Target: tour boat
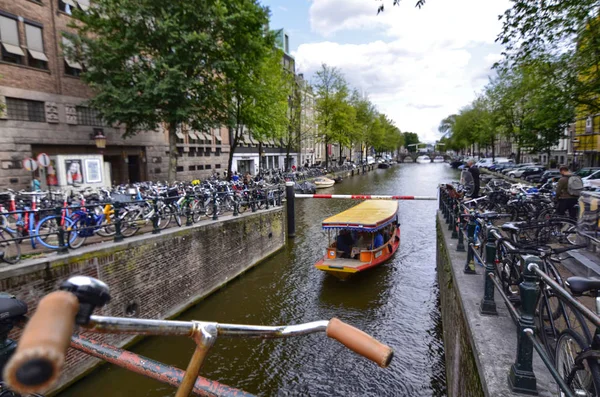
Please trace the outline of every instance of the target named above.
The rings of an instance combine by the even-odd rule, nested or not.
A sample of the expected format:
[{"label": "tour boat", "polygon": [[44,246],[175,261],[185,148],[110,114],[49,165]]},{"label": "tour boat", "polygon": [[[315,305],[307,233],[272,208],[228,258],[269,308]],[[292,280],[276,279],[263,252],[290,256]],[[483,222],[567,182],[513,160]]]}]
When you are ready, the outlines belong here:
[{"label": "tour boat", "polygon": [[[355,274],[369,269],[381,264],[394,255],[400,245],[400,231],[397,214],[398,202],[394,200],[367,200],[347,210],[326,219],[322,223],[323,229],[328,231],[328,245],[325,256],[315,264],[316,268],[343,280]],[[375,247],[375,240],[378,233],[384,238],[381,246]]]},{"label": "tour boat", "polygon": [[317,189],[332,187],[335,183],[335,181],[331,179],[324,177],[318,177],[320,178],[316,178],[313,182],[316,186]]},{"label": "tour boat", "polygon": [[444,161],[444,157],[440,156],[436,156],[433,161],[435,163],[443,163]]},{"label": "tour boat", "polygon": [[419,156],[416,161],[418,163],[431,163],[431,159],[430,157],[426,155],[421,155],[423,156]]}]

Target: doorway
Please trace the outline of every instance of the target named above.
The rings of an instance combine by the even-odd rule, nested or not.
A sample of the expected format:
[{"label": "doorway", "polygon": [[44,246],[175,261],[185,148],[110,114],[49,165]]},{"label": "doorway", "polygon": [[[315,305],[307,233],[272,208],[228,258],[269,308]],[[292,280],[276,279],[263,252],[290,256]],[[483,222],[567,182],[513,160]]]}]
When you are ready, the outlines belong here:
[{"label": "doorway", "polygon": [[134,155],[129,155],[128,157],[127,155],[128,165],[129,183],[132,183],[141,182],[140,164],[139,157]]}]

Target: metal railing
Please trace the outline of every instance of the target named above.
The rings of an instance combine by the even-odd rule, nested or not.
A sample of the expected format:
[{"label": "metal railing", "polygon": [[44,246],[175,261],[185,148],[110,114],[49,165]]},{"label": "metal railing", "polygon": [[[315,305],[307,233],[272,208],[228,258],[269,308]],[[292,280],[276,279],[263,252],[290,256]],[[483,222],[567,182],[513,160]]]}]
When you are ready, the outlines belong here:
[{"label": "metal railing", "polygon": [[497,291],[506,305],[508,312],[518,329],[517,338],[517,355],[514,362],[511,366],[508,378],[508,385],[513,392],[525,394],[537,394],[537,382],[533,367],[533,351],[535,350],[565,396],[575,397],[565,380],[561,377],[552,360],[537,337],[538,331],[534,319],[538,302],[540,298],[540,284],[547,286],[562,300],[596,326],[600,328],[600,317],[581,303],[551,277],[542,270],[542,260],[539,256],[515,254],[523,264],[522,279],[519,285],[520,306],[517,310],[505,292],[495,273],[498,246],[502,245],[511,252],[519,249],[505,238],[495,226],[485,225],[485,258],[479,254],[474,243],[474,233],[476,226],[472,216],[465,226],[460,200],[454,196],[442,185],[439,190],[439,209],[449,229],[453,231],[451,238],[457,238],[459,242],[456,251],[464,251],[464,238],[468,241],[467,259],[464,269],[464,274],[476,274],[474,263],[475,259],[485,264],[484,277],[484,294],[480,306],[480,314],[485,315],[497,315],[493,292]]}]

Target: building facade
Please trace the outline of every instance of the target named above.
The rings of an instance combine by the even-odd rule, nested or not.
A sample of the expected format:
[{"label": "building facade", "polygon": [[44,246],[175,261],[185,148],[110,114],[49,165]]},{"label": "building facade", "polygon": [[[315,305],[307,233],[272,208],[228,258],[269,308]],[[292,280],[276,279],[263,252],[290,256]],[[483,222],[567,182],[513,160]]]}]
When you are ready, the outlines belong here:
[{"label": "building facade", "polygon": [[[101,186],[150,180],[163,180],[167,179],[168,153],[167,134],[162,130],[143,132],[124,140],[122,127],[105,124],[95,110],[86,106],[86,101],[94,95],[80,77],[84,67],[65,56],[62,47],[70,45],[62,33],[71,31],[68,25],[73,21],[70,15],[74,6],[86,10],[90,0],[14,0],[0,3],[0,102],[2,110],[0,117],[0,188],[22,189],[29,186],[33,177],[39,178],[43,188],[48,186],[65,187],[69,185]],[[194,139],[183,130],[179,134],[178,179],[182,180],[209,175],[215,167],[226,165],[227,157],[219,154],[229,151],[227,134],[219,129],[211,133],[210,139]],[[42,152],[49,156],[51,163],[46,167],[36,163],[38,168],[31,173],[26,159],[36,159]],[[215,132],[221,133],[221,139],[216,138]],[[105,147],[99,143],[105,138]]]}]

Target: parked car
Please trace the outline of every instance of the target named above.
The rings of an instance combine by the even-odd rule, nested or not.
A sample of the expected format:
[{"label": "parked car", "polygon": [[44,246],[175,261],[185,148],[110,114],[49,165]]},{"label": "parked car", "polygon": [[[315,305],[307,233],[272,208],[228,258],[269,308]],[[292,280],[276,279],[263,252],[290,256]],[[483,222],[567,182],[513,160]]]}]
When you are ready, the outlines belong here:
[{"label": "parked car", "polygon": [[584,178],[590,175],[599,170],[600,170],[600,167],[584,167],[586,168],[582,168],[575,173],[577,175],[581,177],[582,178]]},{"label": "parked car", "polygon": [[529,167],[538,165],[539,164],[531,163],[523,163],[521,164],[517,164],[512,167],[506,168],[502,170],[502,173],[506,175],[507,175],[514,170],[525,167]]},{"label": "parked car", "polygon": [[521,173],[520,178],[524,180],[527,176],[534,175],[541,175],[545,171],[545,167],[537,166],[533,167],[528,167],[522,172]]},{"label": "parked car", "polygon": [[374,164],[376,163],[375,159],[371,156],[367,156],[367,164],[370,165]]},{"label": "parked car", "polygon": [[490,166],[490,170],[497,172],[501,172],[504,169],[510,168],[514,167],[514,163],[500,163],[498,164],[494,164],[491,168]]},{"label": "parked car", "polygon": [[584,188],[596,188],[600,187],[600,170],[597,170],[591,174],[582,178]]},{"label": "parked car", "polygon": [[544,184],[549,178],[557,177],[561,175],[558,169],[550,169],[552,170],[547,170],[542,173],[543,174],[538,174],[530,175],[525,178],[527,181]]}]

